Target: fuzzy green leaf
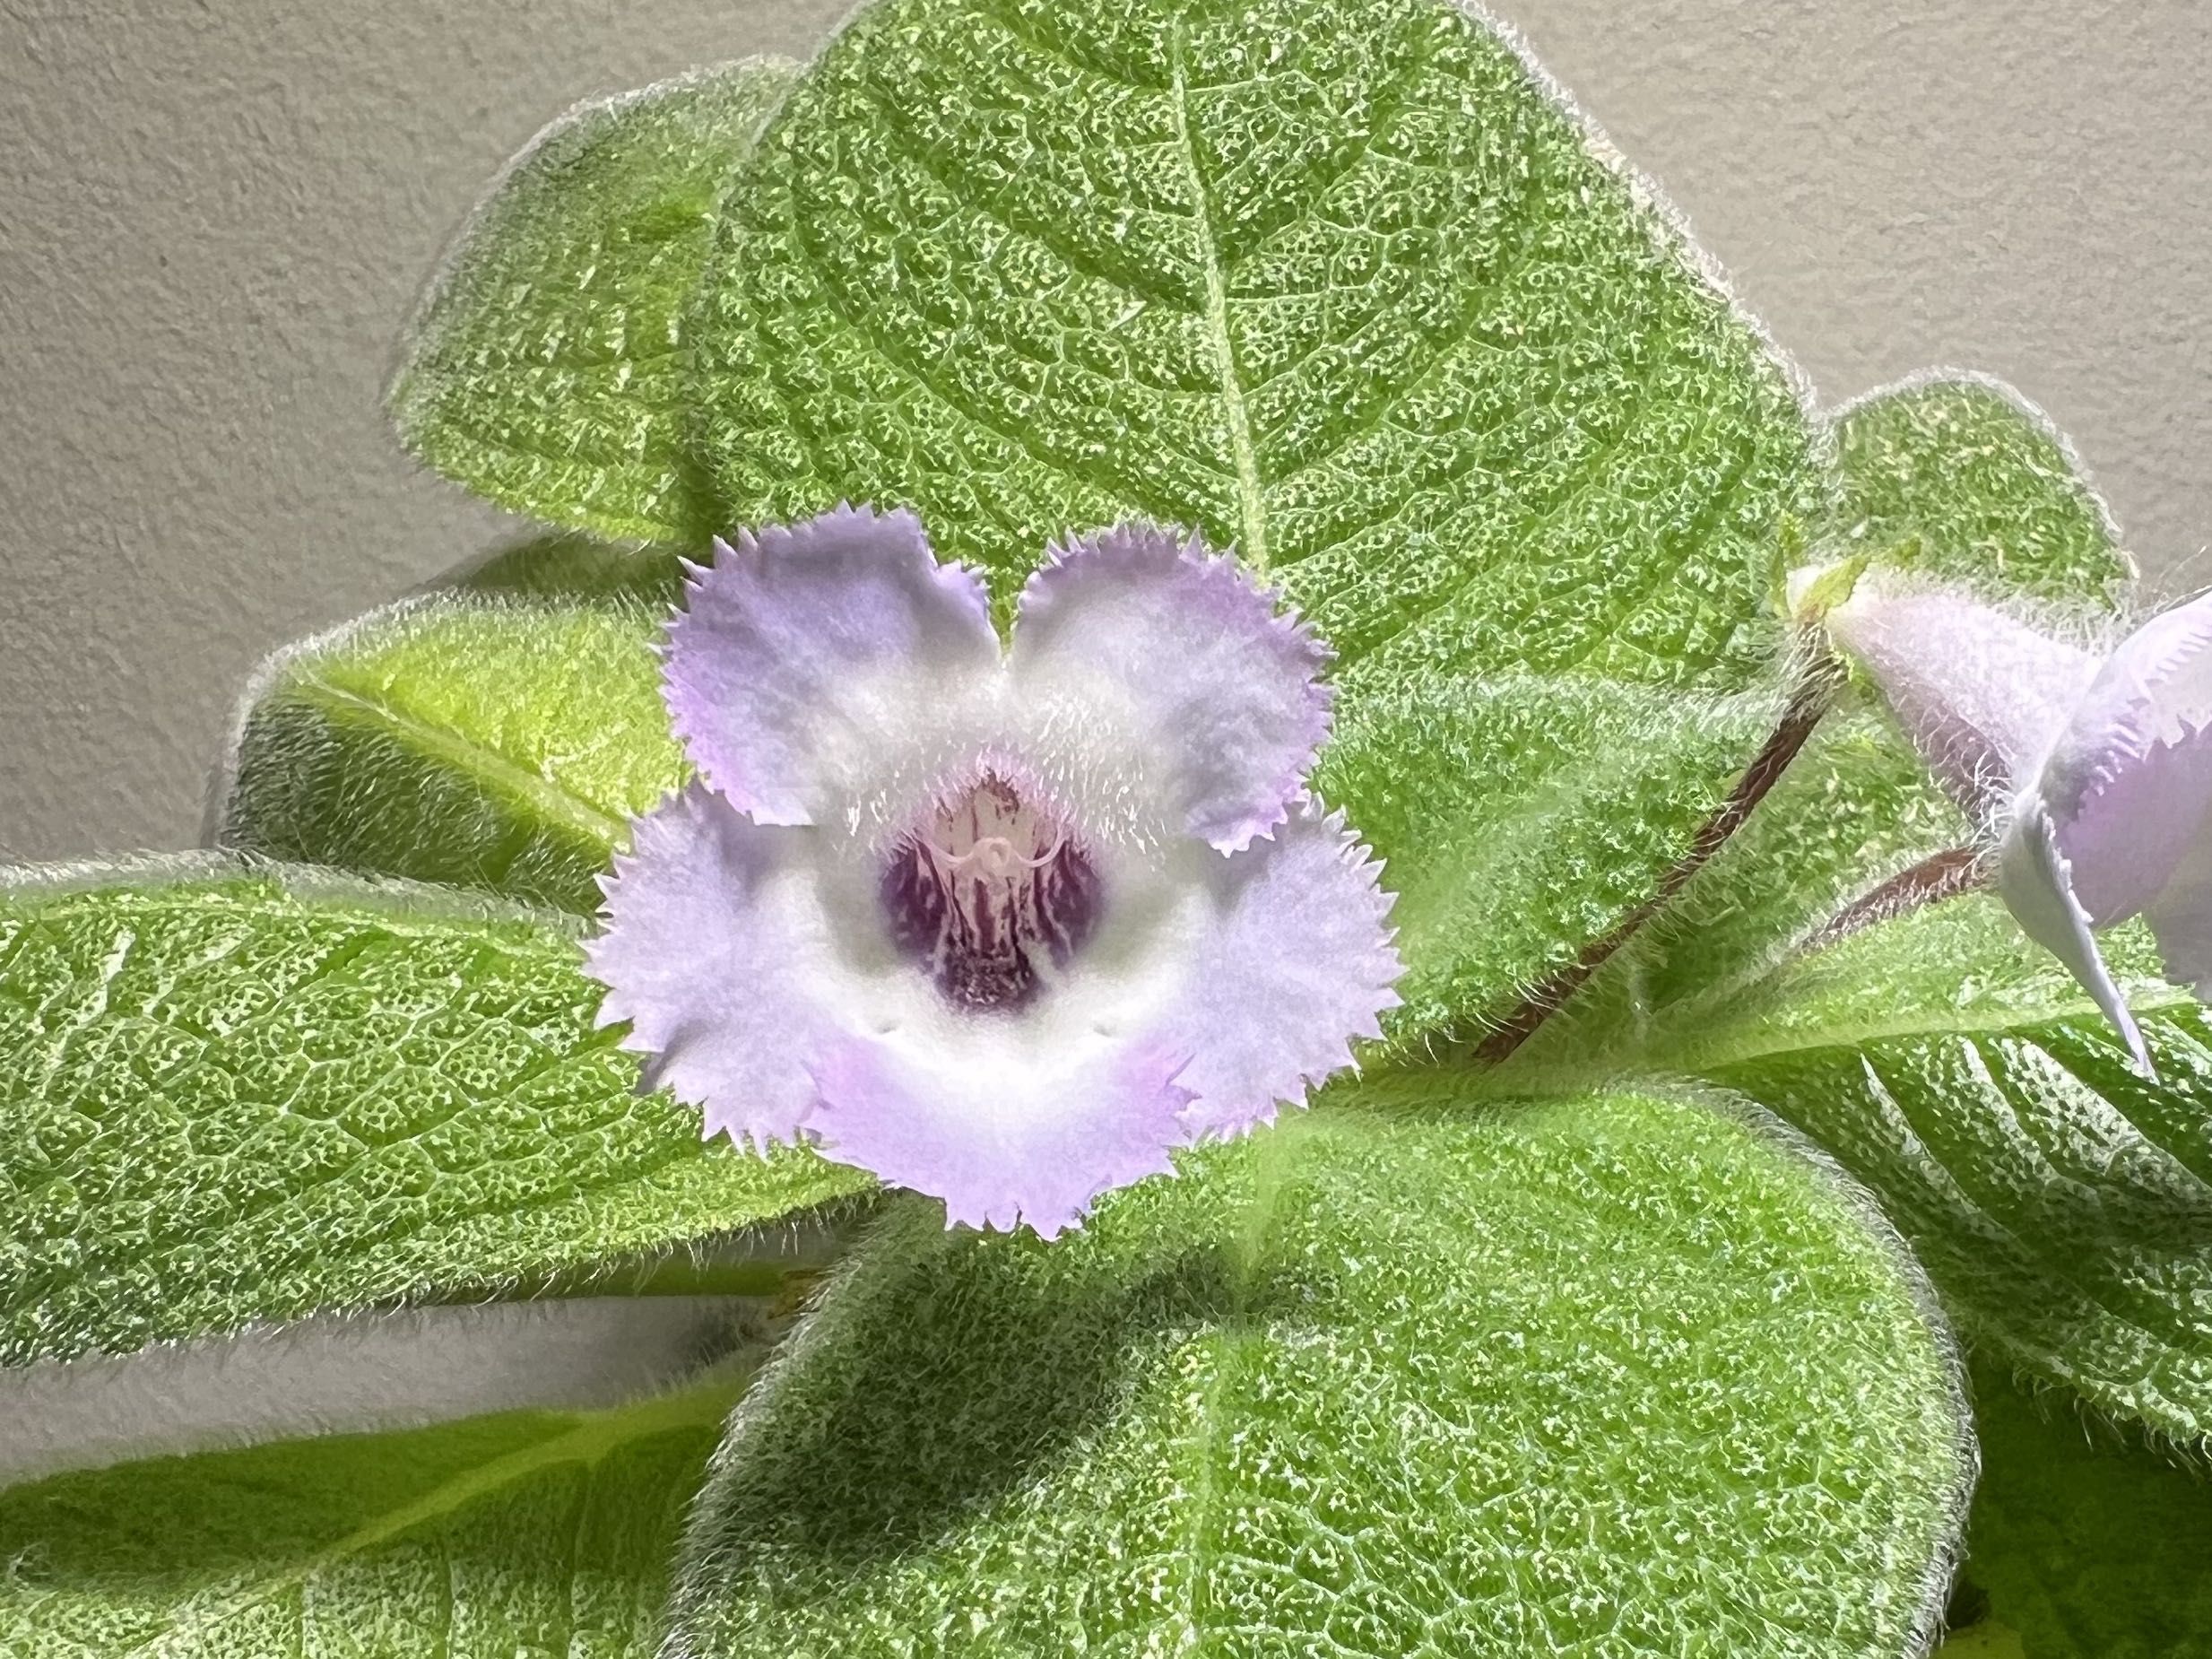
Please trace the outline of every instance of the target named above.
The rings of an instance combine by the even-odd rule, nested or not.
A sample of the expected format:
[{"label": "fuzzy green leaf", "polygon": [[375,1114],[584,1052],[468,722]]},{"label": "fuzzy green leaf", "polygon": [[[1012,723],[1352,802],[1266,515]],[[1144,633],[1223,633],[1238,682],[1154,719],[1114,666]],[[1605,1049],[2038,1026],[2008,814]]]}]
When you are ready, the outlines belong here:
[{"label": "fuzzy green leaf", "polygon": [[1717,1015],[1644,1060],[1694,1071],[1760,1102],[1828,1151],[1875,1193],[1925,1264],[1960,1328],[2007,1365],[2077,1390],[2098,1411],[2187,1442],[2212,1434],[2212,1016],[2188,994],[2157,983],[2147,942],[2129,934],[2107,935],[2108,953],[2127,981],[2163,1081],[2137,1076],[2116,1036],[2057,962],[2027,942],[1995,899],[1977,895],[1928,908],[1865,931],[1784,968],[1736,999],[1733,1020]]},{"label": "fuzzy green leaf", "polygon": [[242,711],[216,833],[219,843],[278,858],[497,891],[522,900],[588,913],[599,905],[597,882],[630,816],[650,808],[684,776],[662,703],[653,642],[675,597],[675,567],[558,542],[516,550],[453,591],[400,604],[277,655],[257,676]]},{"label": "fuzzy green leaf", "polygon": [[2082,471],[2072,447],[2043,413],[2012,388],[1988,377],[1935,374],[1913,378],[1852,402],[1833,418],[1841,487],[1825,530],[1837,553],[1851,546],[1876,552],[1917,538],[1921,563],[1931,572],[2070,607],[2112,610],[2133,574],[2112,519]]},{"label": "fuzzy green leaf", "polygon": [[686,458],[681,322],[704,265],[726,181],[798,71],[783,60],[758,58],[716,67],[575,109],[547,128],[507,167],[457,239],[414,318],[390,404],[403,443],[431,467],[507,508],[604,535],[698,543],[707,529]]},{"label": "fuzzy green leaf", "polygon": [[0,1494],[0,1652],[46,1659],[514,1659],[524,1655],[586,1659],[648,1659],[657,1648],[671,1550],[732,1396],[725,1387],[594,1414],[517,1413],[397,1434],[322,1438],[63,1476]]},{"label": "fuzzy green leaf", "polygon": [[916,1205],[860,1249],[741,1409],[697,1515],[679,1574],[674,1652],[693,1657],[1209,1653],[1403,1656],[1488,1653],[1905,1655],[1936,1616],[1967,1465],[1952,1359],[1896,1244],[1832,1177],[1748,1125],[1698,1106],[1626,1095],[1516,1110],[1322,1108],[1108,1198],[1082,1233],[1057,1241],[946,1232],[936,1207]]},{"label": "fuzzy green leaf", "polygon": [[[1966,825],[1935,796],[1895,735],[1863,714],[1832,723],[1748,825],[1661,919],[1618,953],[1573,1006],[1514,1058],[1516,1087],[1671,1067],[1695,1070],[1743,1090],[1826,1147],[1871,1187],[1915,1246],[1961,1325],[2022,1371],[2078,1388],[2098,1410],[2188,1439],[2212,1429],[2212,1032],[2195,1002],[2161,984],[2138,940],[2112,939],[2121,968],[2133,967],[2164,1088],[2135,1078],[2104,1021],[2056,963],[2027,943],[1993,899],[1960,899],[1801,955],[1842,903],[1930,852],[1969,839]],[[2064,446],[2008,397],[1973,382],[1915,386],[1848,413],[1842,450],[1874,475],[1856,485],[1868,500],[1882,499],[1881,477],[1921,481],[1917,508],[1885,521],[1909,527],[1943,573],[2014,586],[2052,603],[2111,604],[2122,564],[2104,515],[2069,465]],[[2016,551],[1994,572],[1990,537]]]},{"label": "fuzzy green leaf", "polygon": [[1749,820],[1666,908],[1627,941],[1571,1002],[1514,1054],[1508,1074],[1527,1085],[1553,1072],[1583,1078],[1611,1069],[1644,1069],[1739,1013],[1774,973],[1849,903],[1932,854],[1972,840],[1965,816],[1927,781],[1921,764],[1881,717],[1856,708],[1833,712]]},{"label": "fuzzy green leaf", "polygon": [[1397,896],[1392,916],[1414,969],[1399,988],[1406,1002],[1395,1029],[1409,1035],[1444,1026],[1466,1011],[1496,1009],[1501,987],[1538,979],[1573,962],[1582,942],[1605,934],[1624,913],[1649,898],[1657,874],[1679,856],[1780,714],[1777,699],[1762,691],[1723,697],[1590,680],[1495,677],[1381,691],[1340,722],[1315,779],[1325,799],[1359,802],[1359,829],[1386,856],[1385,883]]},{"label": "fuzzy green leaf", "polygon": [[2111,1429],[2084,1417],[2063,1395],[2035,1400],[2014,1386],[1999,1368],[1976,1365],[1973,1394],[1983,1467],[1971,1516],[1967,1577],[1988,1596],[1991,1618],[2019,1633],[2024,1659],[2196,1659],[2212,1650],[2212,1487],[2199,1469],[2177,1469]]},{"label": "fuzzy green leaf", "polygon": [[[1327,780],[1389,860],[1392,882],[1428,895],[1405,916],[1409,1022],[1488,1011],[1647,894],[1757,739],[1639,714],[1644,753],[1603,753],[1623,706],[1672,697],[1700,711],[1753,687],[1772,647],[1762,590],[1780,520],[1815,488],[1806,427],[1787,376],[1646,192],[1597,150],[1550,88],[1490,26],[1440,0],[1114,0],[1067,9],[1016,0],[886,0],[860,14],[794,90],[734,186],[691,343],[704,459],[729,520],[789,519],[848,499],[916,505],[942,552],[981,567],[1005,604],[1055,536],[1134,516],[1196,527],[1281,586],[1339,651],[1340,717],[1353,747]],[[1463,857],[1477,833],[1553,844],[1536,894],[1508,884],[1529,872]],[[1498,777],[1450,772],[1459,756],[1509,751],[1545,755]],[[1467,928],[1464,916],[1526,906],[1537,925]],[[1428,777],[1413,811],[1388,777]]]},{"label": "fuzzy green leaf", "polygon": [[[1514,1056],[1516,1068],[1627,1064],[1728,1014],[1742,996],[1859,898],[1930,856],[1973,842],[1973,829],[1931,782],[1901,734],[1861,691],[1847,698],[1744,827],[1663,912],[1619,951],[1574,1002]],[[1833,418],[1839,499],[1817,557],[1918,539],[1921,569],[1989,591],[2073,611],[2109,612],[2122,600],[2130,570],[2110,517],[2078,470],[2071,448],[2034,407],[2001,384],[1977,377],[1922,377],[1855,402]]]},{"label": "fuzzy green leaf", "polygon": [[702,1139],[697,1112],[637,1092],[637,1064],[591,1023],[599,999],[566,932],[315,876],[205,864],[184,873],[151,871],[91,889],[36,882],[0,891],[0,1364],[141,1346],[325,1311],[493,1292],[784,1217],[859,1189],[865,1178],[802,1152],[763,1160]]}]

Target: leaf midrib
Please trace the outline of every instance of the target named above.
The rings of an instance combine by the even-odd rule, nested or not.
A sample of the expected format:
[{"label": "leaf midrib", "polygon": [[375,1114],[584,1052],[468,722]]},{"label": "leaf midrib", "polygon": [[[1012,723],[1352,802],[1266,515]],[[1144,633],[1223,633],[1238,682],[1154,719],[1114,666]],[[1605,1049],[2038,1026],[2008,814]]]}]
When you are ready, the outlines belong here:
[{"label": "leaf midrib", "polygon": [[1264,578],[1269,569],[1266,513],[1251,427],[1228,327],[1227,290],[1210,199],[1200,168],[1190,126],[1186,62],[1187,18],[1177,16],[1171,34],[1171,103],[1174,115],[1178,163],[1190,195],[1205,289],[1202,319],[1219,385],[1236,474],[1240,525],[1238,552],[1255,577]]},{"label": "leaf midrib", "polygon": [[566,1431],[501,1455],[459,1474],[419,1497],[393,1508],[286,1566],[257,1576],[242,1591],[213,1608],[179,1616],[127,1652],[138,1652],[177,1637],[214,1629],[241,1611],[299,1586],[336,1563],[362,1553],[544,1470],[571,1462],[594,1468],[625,1446],[665,1433],[721,1422],[735,1400],[735,1391],[724,1384],[667,1396],[639,1406],[576,1420]]},{"label": "leaf midrib", "polygon": [[1268,1333],[1250,1321],[1250,1291],[1264,1270],[1269,1233],[1306,1151],[1319,1139],[1345,1132],[1341,1120],[1320,1120],[1300,1114],[1278,1123],[1271,1132],[1256,1170],[1256,1185],[1238,1230],[1227,1245],[1234,1301],[1228,1316],[1208,1333],[1216,1362],[1185,1448],[1193,1462],[1188,1522],[1182,1547],[1189,1566],[1184,1585],[1184,1617],[1187,1630],[1203,1645],[1210,1633],[1201,1626],[1200,1614],[1210,1577],[1211,1562],[1204,1545],[1221,1495],[1215,1476],[1217,1446],[1245,1426],[1231,1411],[1231,1394],[1243,1379],[1246,1359],[1263,1346]]},{"label": "leaf midrib", "polygon": [[[2102,1014],[2085,997],[2044,1010],[2007,1017],[1963,1019],[1955,1023],[1936,1023],[1924,1016],[1830,1028],[1805,1035],[1801,1040],[1748,1041],[1736,1046],[1687,1050],[1674,1057],[1661,1056],[1667,1069],[1710,1073],[1787,1056],[1799,1056],[1830,1051],[1855,1055],[1869,1044],[1913,1038],[1991,1038],[2060,1027],[2086,1019],[2102,1020]],[[2130,1003],[2138,1014],[2157,1014],[2194,1005],[2194,998],[2173,987],[2160,986]]]},{"label": "leaf midrib", "polygon": [[623,834],[623,823],[544,776],[453,729],[428,721],[374,695],[346,687],[309,668],[293,681],[293,690],[333,716],[371,725],[429,758],[444,761],[486,786],[537,808],[556,823],[589,838],[612,851]]}]

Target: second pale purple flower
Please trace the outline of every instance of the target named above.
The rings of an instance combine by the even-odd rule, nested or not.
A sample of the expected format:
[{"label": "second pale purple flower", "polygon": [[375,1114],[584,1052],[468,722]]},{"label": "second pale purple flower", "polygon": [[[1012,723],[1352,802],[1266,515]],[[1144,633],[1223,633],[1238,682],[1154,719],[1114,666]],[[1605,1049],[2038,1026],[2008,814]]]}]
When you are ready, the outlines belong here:
[{"label": "second pale purple flower", "polygon": [[2104,960],[2094,934],[2140,916],[2150,926],[2170,980],[2212,997],[2212,595],[2158,615],[2100,652],[2020,620],[1963,590],[1870,571],[1825,618],[1831,638],[1870,673],[1933,773],[1993,839],[1999,892],[2027,934],[2062,961],[2115,1026],[2146,1075],[2154,1069],[2144,1037]]},{"label": "second pale purple flower", "polygon": [[937,560],[912,515],[842,508],[810,522],[741,537],[694,576],[664,651],[664,696],[700,780],[640,821],[606,888],[605,929],[589,946],[590,970],[609,987],[601,1019],[629,1024],[623,1046],[648,1055],[647,1079],[704,1107],[708,1128],[755,1144],[802,1139],[891,1183],[943,1197],[951,1221],[1057,1233],[1106,1191],[1167,1168],[1175,1147],[1258,1125],[1351,1060],[1350,1042],[1376,1036],[1400,971],[1377,865],[1342,821],[1310,803],[1304,781],[1328,727],[1323,647],[1228,560],[1159,530],[1128,525],[1057,549],[1024,589],[1011,649],[1003,649],[975,575]]}]

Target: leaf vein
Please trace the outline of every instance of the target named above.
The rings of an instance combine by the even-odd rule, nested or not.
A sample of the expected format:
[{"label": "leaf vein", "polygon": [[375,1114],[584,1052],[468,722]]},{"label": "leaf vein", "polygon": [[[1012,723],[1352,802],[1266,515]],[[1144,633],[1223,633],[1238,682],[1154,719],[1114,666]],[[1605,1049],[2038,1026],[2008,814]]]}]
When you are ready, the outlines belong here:
[{"label": "leaf vein", "polygon": [[1225,278],[1212,211],[1191,132],[1185,73],[1187,21],[1176,18],[1172,37],[1173,108],[1183,169],[1197,217],[1198,245],[1206,282],[1205,328],[1215,360],[1236,473],[1240,525],[1239,543],[1243,558],[1257,576],[1264,577],[1270,568],[1266,510],[1250,421],[1228,326]]}]

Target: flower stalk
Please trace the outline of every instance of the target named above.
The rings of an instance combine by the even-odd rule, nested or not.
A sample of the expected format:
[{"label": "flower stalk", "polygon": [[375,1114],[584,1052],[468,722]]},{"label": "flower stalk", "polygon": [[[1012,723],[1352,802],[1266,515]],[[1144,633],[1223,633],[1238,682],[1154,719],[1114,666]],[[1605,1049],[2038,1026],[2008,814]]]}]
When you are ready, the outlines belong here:
[{"label": "flower stalk", "polygon": [[1777,724],[1724,800],[1699,828],[1682,856],[1665,873],[1651,897],[1628,912],[1609,932],[1587,944],[1574,961],[1543,980],[1470,1047],[1470,1057],[1486,1065],[1502,1063],[1522,1046],[1654,916],[1666,907],[1727,843],[1787,770],[1833,704],[1845,680],[1843,665],[1832,654],[1821,653],[1804,667]]}]

